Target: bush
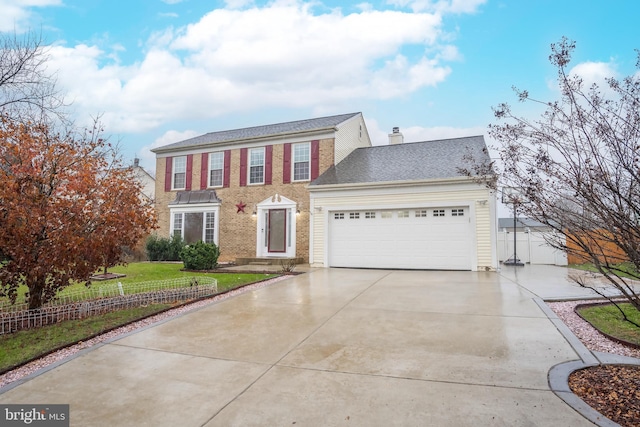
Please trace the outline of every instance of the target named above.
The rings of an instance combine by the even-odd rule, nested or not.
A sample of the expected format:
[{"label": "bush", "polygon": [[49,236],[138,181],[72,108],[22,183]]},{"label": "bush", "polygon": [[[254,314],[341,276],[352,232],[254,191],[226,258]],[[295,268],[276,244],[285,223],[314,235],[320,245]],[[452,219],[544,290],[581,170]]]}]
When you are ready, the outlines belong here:
[{"label": "bush", "polygon": [[180,253],[180,257],[184,264],[185,269],[192,270],[210,270],[216,268],[218,259],[220,252],[218,246],[213,243],[205,243],[199,240],[197,243],[185,246]]},{"label": "bush", "polygon": [[175,234],[170,238],[159,237],[155,233],[146,240],[146,248],[147,256],[150,261],[181,261],[180,253],[185,246],[184,242],[180,236]]}]

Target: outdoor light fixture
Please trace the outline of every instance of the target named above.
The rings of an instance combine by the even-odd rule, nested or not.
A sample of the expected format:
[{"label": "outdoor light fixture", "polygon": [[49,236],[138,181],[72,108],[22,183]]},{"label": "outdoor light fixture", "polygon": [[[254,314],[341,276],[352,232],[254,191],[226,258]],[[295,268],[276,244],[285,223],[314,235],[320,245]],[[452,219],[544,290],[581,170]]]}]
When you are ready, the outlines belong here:
[{"label": "outdoor light fixture", "polygon": [[524,263],[520,262],[517,256],[517,236],[516,232],[517,222],[517,205],[520,201],[522,196],[522,192],[520,188],[512,187],[503,187],[502,194],[502,203],[508,204],[511,203],[513,204],[514,217],[513,229],[514,241],[514,253],[512,258],[504,261],[503,264],[505,265],[520,266],[524,266]]}]

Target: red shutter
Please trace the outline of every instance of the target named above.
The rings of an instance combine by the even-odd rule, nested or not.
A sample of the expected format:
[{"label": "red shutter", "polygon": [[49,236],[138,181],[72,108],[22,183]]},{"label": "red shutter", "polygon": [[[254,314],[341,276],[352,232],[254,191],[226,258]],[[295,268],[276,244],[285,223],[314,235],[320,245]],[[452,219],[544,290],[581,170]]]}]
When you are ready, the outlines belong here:
[{"label": "red shutter", "polygon": [[319,140],[312,140],[311,143],[311,181],[315,180],[319,175]]},{"label": "red shutter", "polygon": [[243,147],[240,151],[240,186],[246,186],[247,184],[247,161],[248,149]]},{"label": "red shutter", "polygon": [[267,185],[271,185],[272,183],[272,156],[273,146],[270,145],[265,147],[265,184]]},{"label": "red shutter", "polygon": [[224,153],[224,168],[223,187],[229,187],[230,185],[231,160],[231,151],[227,149]]},{"label": "red shutter", "polygon": [[284,144],[283,163],[283,183],[291,183],[291,147],[292,147],[291,143]]},{"label": "red shutter", "polygon": [[189,155],[187,156],[186,175],[186,186],[185,190],[187,191],[191,191],[192,183],[192,177],[193,159],[193,155]]},{"label": "red shutter", "polygon": [[200,186],[200,189],[206,189],[208,186],[208,167],[209,153],[202,153],[201,162]]},{"label": "red shutter", "polygon": [[167,192],[171,191],[172,183],[172,157],[168,157],[166,158],[165,179],[165,192]]}]

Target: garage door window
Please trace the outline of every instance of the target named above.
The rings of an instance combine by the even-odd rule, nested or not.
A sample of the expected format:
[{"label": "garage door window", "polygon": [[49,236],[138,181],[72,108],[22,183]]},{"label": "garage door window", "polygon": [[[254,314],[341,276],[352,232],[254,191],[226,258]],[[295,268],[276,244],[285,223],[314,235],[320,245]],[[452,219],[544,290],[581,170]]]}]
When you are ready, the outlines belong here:
[{"label": "garage door window", "polygon": [[451,212],[452,216],[456,217],[457,216],[464,216],[464,209],[452,209]]},{"label": "garage door window", "polygon": [[352,219],[359,219],[360,217],[360,213],[358,212],[353,212],[349,213],[349,218]]},{"label": "garage door window", "polygon": [[418,217],[427,217],[427,210],[419,210],[415,211],[415,216]]},{"label": "garage door window", "polygon": [[343,219],[345,218],[344,213],[335,213],[334,215],[334,219]]},{"label": "garage door window", "polygon": [[443,209],[435,209],[433,212],[433,216],[436,217],[444,217],[445,215],[445,210]]},{"label": "garage door window", "polygon": [[409,218],[409,211],[398,211],[398,218]]},{"label": "garage door window", "polygon": [[375,219],[376,217],[376,213],[374,212],[365,212],[365,219]]},{"label": "garage door window", "polygon": [[381,218],[384,219],[391,219],[392,217],[392,212],[388,211],[385,211],[381,212]]}]

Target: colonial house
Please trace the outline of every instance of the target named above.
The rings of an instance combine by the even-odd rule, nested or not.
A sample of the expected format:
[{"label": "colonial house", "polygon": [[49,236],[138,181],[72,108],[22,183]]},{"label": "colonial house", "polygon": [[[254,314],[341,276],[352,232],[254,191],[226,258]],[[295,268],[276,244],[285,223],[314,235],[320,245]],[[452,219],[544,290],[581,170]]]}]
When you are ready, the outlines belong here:
[{"label": "colonial house", "polygon": [[154,149],[157,158],[156,173],[156,205],[160,235],[180,234],[188,244],[200,240],[217,243],[221,249],[220,261],[243,263],[265,258],[294,258],[306,263],[309,258],[310,218],[308,184],[332,166],[338,163],[356,148],[372,146],[361,112],[248,128],[210,133]]},{"label": "colonial house", "polygon": [[240,263],[288,258],[318,266],[333,267],[492,270],[497,267],[495,195],[475,177],[471,178],[460,172],[469,156],[481,161],[489,161],[483,136],[405,144],[398,128],[389,135],[389,145],[372,147],[362,113],[353,113],[271,125],[211,133],[154,149],[157,157],[156,205],[161,235],[180,234],[188,243],[200,240],[217,243],[221,250],[220,260]]}]

